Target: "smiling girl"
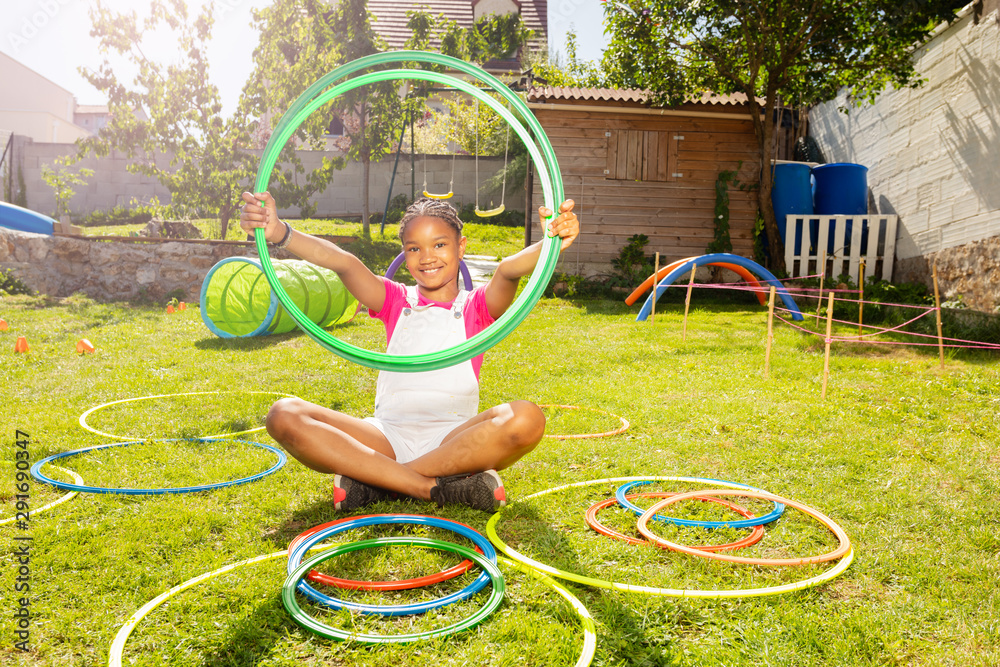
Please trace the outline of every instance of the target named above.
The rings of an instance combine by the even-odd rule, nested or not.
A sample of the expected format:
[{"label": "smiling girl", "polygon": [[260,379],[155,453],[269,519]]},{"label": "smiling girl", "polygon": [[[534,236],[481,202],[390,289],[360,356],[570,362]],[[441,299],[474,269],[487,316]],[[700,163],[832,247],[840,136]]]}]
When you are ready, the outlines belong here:
[{"label": "smiling girl", "polygon": [[[505,492],[498,473],[534,449],[544,434],[544,413],[530,401],[517,400],[479,412],[479,373],[483,355],[436,371],[409,373],[380,371],[377,382],[374,417],[360,419],[295,398],[281,399],[271,407],[265,423],[269,434],[300,462],[318,472],[334,474],[334,502],[337,510],[350,511],[398,494],[445,504],[461,504],[489,512],[505,504]],[[328,241],[293,230],[289,224],[278,219],[275,201],[268,193],[245,193],[240,225],[247,232],[263,227],[266,241],[337,273],[346,287],[386,328],[389,355],[425,354],[453,347],[486,328],[504,313],[513,302],[520,279],[532,273],[541,253],[541,241],[502,261],[488,284],[469,292],[459,288],[459,269],[467,245],[457,213],[448,202],[422,198],[407,208],[399,228],[407,268],[417,284],[412,288],[375,275],[356,257]],[[548,228],[561,238],[564,251],[580,233],[572,199],[565,201]],[[552,212],[542,206],[538,211],[543,228]]]}]

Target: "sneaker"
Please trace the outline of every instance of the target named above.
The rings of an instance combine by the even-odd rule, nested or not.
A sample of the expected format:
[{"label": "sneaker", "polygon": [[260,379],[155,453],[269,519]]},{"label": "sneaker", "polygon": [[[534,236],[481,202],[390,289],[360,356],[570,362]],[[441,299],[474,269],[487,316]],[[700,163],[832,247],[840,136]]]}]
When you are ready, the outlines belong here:
[{"label": "sneaker", "polygon": [[494,470],[487,471],[471,475],[458,475],[447,477],[437,478],[437,485],[431,489],[431,499],[441,507],[447,504],[459,504],[484,511],[491,512],[507,504],[503,484],[498,473]]},{"label": "sneaker", "polygon": [[363,483],[343,475],[337,474],[334,480],[334,507],[340,511],[350,511],[367,506],[392,497],[392,492]]}]

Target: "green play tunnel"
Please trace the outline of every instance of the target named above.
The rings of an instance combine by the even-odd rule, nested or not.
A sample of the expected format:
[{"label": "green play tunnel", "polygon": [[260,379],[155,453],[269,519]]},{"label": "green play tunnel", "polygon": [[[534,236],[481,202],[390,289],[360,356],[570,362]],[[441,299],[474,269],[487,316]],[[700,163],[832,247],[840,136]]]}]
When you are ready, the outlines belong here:
[{"label": "green play tunnel", "polygon": [[[289,332],[297,327],[295,321],[289,316],[273,293],[258,260],[250,257],[231,257],[218,262],[208,273],[203,282],[200,297],[201,316],[206,326],[218,336],[224,338],[253,336]],[[351,321],[357,310],[357,301],[347,290],[335,272],[300,260],[278,260],[272,262],[282,286],[296,304],[314,323],[323,328]]]}]

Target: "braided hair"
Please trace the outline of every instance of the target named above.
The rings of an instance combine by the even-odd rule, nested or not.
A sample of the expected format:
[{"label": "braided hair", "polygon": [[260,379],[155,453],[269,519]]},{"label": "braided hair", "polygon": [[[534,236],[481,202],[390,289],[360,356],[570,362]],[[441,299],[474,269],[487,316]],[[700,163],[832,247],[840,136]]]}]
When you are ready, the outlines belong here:
[{"label": "braided hair", "polygon": [[419,217],[433,217],[441,219],[455,229],[460,238],[462,233],[463,223],[453,205],[446,201],[427,198],[420,198],[411,204],[406,210],[400,222],[399,231],[399,237],[402,239],[408,223]]}]

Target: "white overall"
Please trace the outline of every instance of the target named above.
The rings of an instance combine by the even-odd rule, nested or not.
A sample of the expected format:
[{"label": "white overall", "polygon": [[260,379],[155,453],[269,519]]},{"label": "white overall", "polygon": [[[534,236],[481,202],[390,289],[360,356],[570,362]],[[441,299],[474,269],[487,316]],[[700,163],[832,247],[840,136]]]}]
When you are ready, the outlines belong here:
[{"label": "white overall", "polygon": [[[412,373],[383,371],[378,374],[374,418],[365,419],[381,430],[392,446],[399,463],[409,462],[438,447],[446,435],[456,427],[478,414],[479,386],[471,360],[439,370]],[[466,333],[463,311],[469,293],[462,289],[450,309],[431,305],[419,306],[417,287],[409,286],[406,292],[407,302],[395,326],[387,351],[391,355],[413,355],[439,351],[464,342]]]}]

